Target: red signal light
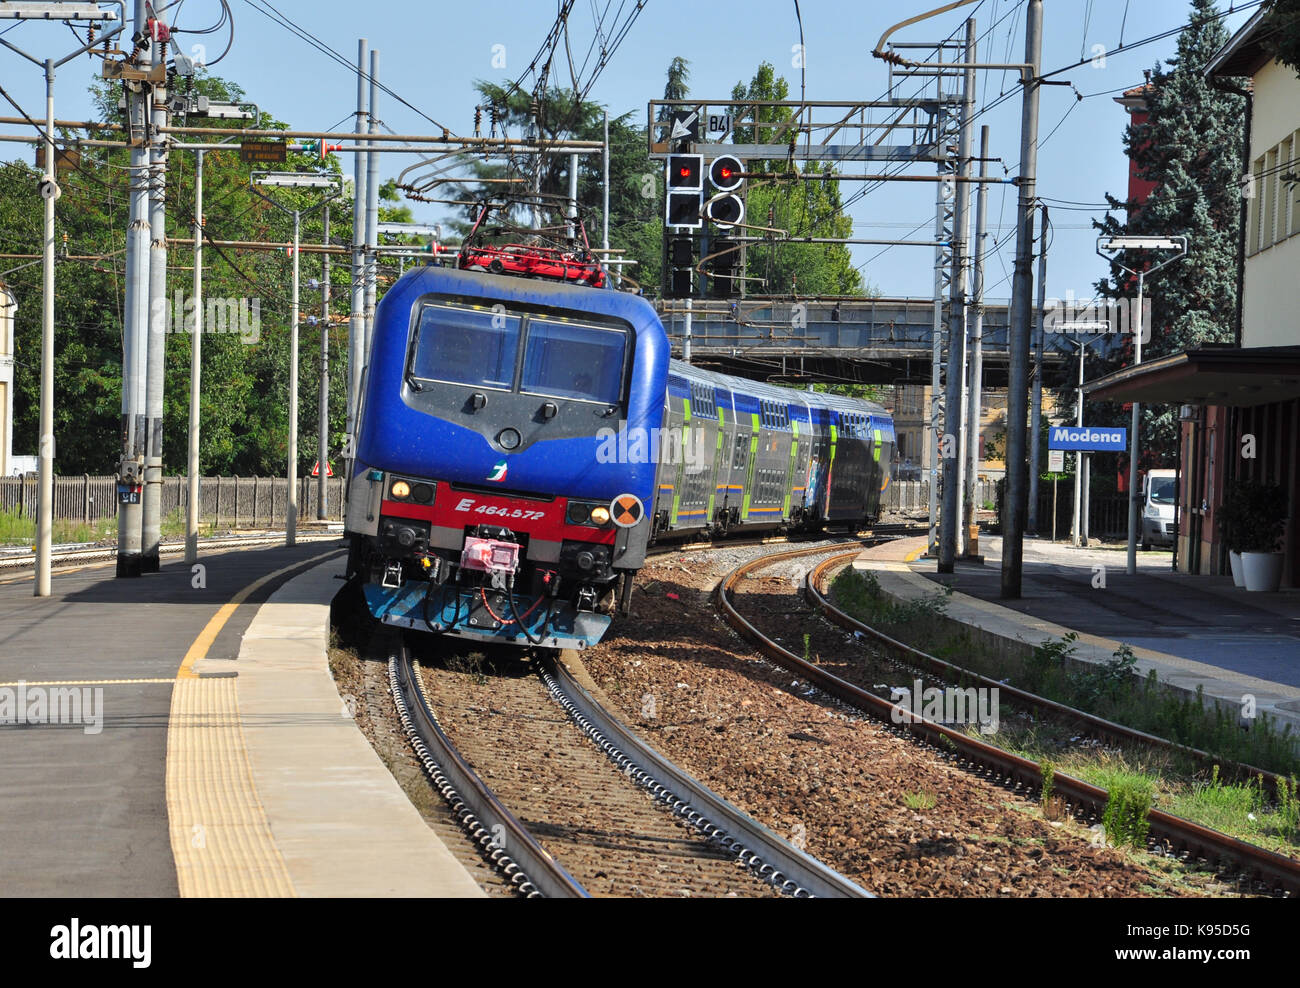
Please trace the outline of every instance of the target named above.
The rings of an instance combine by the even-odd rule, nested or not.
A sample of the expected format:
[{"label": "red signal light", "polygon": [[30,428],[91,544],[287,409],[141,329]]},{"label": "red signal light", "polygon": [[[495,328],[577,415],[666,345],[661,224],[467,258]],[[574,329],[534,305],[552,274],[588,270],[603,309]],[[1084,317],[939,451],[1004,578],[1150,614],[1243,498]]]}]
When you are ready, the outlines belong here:
[{"label": "red signal light", "polygon": [[690,177],[692,170],[688,167],[683,166],[679,169],[679,173],[681,177],[686,178]]}]

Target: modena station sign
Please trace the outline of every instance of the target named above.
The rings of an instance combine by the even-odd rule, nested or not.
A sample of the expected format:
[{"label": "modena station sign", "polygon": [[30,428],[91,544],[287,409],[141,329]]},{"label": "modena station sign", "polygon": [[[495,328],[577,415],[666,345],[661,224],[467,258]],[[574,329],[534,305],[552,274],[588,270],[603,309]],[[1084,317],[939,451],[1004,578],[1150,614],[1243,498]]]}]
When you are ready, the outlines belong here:
[{"label": "modena station sign", "polygon": [[1123,451],[1127,449],[1127,429],[1123,427],[1096,427],[1063,425],[1052,427],[1049,431],[1048,449],[1083,451]]}]

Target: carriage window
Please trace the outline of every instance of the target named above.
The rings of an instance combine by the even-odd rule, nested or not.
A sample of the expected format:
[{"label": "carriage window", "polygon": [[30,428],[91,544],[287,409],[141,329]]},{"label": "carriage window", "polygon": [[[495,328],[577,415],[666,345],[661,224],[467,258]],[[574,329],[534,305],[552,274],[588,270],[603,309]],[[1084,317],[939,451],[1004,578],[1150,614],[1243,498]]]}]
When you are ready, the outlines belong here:
[{"label": "carriage window", "polygon": [[417,378],[453,383],[509,389],[513,384],[521,321],[518,316],[482,309],[426,304],[422,310],[416,332],[416,343],[410,373]]},{"label": "carriage window", "polygon": [[620,402],[627,334],[621,331],[533,318],[529,322],[526,342],[521,390],[532,393],[611,404]]},{"label": "carriage window", "polygon": [[746,467],[748,456],[748,437],[739,433],[736,437],[734,453],[733,469],[742,469]]}]

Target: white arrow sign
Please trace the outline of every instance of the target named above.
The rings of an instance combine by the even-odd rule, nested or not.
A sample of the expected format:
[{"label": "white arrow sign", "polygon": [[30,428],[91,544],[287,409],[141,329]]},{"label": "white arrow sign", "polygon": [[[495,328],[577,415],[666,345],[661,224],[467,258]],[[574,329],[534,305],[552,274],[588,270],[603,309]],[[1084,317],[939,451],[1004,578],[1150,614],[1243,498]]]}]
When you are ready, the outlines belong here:
[{"label": "white arrow sign", "polygon": [[687,138],[691,135],[691,127],[696,124],[698,117],[698,110],[683,118],[679,118],[674,120],[670,136],[670,140],[674,141]]}]

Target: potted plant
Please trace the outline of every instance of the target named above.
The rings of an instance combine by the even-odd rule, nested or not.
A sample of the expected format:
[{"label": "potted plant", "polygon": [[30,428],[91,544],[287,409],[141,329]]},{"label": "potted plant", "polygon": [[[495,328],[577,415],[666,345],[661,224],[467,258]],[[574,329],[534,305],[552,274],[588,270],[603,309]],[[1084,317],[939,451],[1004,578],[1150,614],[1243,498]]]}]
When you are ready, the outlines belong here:
[{"label": "potted plant", "polygon": [[1242,577],[1247,591],[1276,591],[1280,585],[1283,557],[1277,547],[1284,532],[1288,507],[1288,494],[1280,485],[1248,482],[1238,485],[1233,496],[1241,501],[1241,516],[1235,526],[1237,549],[1241,554]]},{"label": "potted plant", "polygon": [[1230,567],[1234,585],[1238,587],[1244,587],[1244,579],[1242,575],[1240,542],[1244,524],[1246,501],[1246,482],[1238,481],[1228,487],[1223,503],[1216,510],[1216,518],[1222,539],[1229,552]]}]

